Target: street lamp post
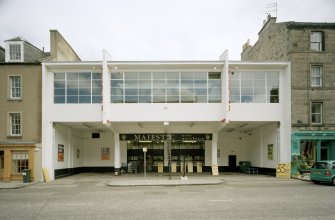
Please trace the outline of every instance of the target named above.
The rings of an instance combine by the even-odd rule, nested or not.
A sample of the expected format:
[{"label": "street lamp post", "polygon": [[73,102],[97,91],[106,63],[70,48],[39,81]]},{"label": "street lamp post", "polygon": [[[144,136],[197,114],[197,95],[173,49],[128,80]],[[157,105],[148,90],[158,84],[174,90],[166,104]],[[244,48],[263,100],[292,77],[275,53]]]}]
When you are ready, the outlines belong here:
[{"label": "street lamp post", "polygon": [[143,148],[144,156],[144,178],[146,181],[146,156],[147,148],[145,147]]}]

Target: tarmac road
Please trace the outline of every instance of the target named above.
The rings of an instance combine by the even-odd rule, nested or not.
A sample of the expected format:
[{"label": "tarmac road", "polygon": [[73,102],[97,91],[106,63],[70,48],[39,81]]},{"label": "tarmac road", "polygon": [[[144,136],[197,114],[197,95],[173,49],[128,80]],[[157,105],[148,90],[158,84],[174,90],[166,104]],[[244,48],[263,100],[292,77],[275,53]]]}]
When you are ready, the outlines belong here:
[{"label": "tarmac road", "polygon": [[[0,219],[115,219],[242,219],[335,219],[335,187],[327,185],[316,185],[310,182],[290,179],[288,180],[260,175],[234,174],[222,174],[216,178],[208,175],[191,177],[195,178],[207,178],[223,180],[221,184],[212,185],[162,186],[143,186],[111,187],[106,184],[112,181],[129,180],[135,180],[142,177],[137,175],[129,176],[115,177],[109,174],[80,174],[46,183],[39,183],[16,189],[0,189]],[[154,175],[148,178],[156,178]]]}]

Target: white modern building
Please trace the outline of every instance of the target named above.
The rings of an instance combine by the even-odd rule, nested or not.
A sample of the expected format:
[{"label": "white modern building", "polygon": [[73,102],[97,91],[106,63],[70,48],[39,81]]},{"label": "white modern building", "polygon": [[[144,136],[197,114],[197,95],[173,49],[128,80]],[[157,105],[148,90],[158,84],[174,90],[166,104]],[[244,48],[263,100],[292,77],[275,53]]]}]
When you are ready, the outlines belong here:
[{"label": "white modern building", "polygon": [[259,172],[275,172],[276,163],[290,163],[291,124],[290,115],[291,102],[290,85],[290,64],[286,62],[265,62],[261,63],[229,61],[226,54],[219,61],[109,61],[105,60],[98,62],[43,62],[42,101],[42,165],[52,179],[79,172],[102,171],[119,173],[122,166],[129,165],[128,170],[134,172],[143,170],[143,148],[147,148],[146,157],[146,171],[158,172],[163,164],[163,171],[181,172],[185,168],[187,172],[210,172],[212,165],[218,165],[220,171],[235,170],[241,161],[250,161],[252,167],[258,168]]}]

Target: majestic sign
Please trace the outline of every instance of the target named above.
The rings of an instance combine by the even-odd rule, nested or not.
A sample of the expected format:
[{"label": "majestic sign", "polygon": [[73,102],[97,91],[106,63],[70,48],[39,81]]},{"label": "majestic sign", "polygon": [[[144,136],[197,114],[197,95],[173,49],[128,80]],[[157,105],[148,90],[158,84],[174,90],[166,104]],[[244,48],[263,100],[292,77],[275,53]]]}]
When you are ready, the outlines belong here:
[{"label": "majestic sign", "polygon": [[167,140],[186,141],[201,141],[212,140],[212,134],[179,134],[181,133],[175,134],[169,134],[157,133],[155,134],[120,134],[120,141],[163,141]]}]

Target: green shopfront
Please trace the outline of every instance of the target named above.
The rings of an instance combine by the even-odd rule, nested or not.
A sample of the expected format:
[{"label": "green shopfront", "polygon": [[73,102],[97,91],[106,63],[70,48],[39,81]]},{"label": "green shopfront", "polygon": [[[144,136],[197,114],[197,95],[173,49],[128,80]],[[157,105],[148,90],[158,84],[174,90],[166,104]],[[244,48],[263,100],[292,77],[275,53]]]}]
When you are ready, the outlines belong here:
[{"label": "green shopfront", "polygon": [[307,171],[308,171],[315,161],[324,160],[335,160],[335,131],[292,131],[291,146],[291,159],[292,163],[291,176],[298,176]]}]

